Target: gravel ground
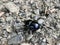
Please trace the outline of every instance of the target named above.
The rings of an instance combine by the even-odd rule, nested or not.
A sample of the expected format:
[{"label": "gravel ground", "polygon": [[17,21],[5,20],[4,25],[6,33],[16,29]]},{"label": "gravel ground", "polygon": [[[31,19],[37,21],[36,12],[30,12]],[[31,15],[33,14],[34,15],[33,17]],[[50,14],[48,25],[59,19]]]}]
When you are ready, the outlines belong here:
[{"label": "gravel ground", "polygon": [[[0,0],[0,45],[60,45],[60,0]],[[41,26],[43,28],[39,28],[39,29],[35,31],[36,32],[32,34],[31,32],[30,35],[26,29],[24,29],[25,22],[24,24],[25,19],[26,20],[37,20],[37,21],[40,25],[41,23]],[[23,31],[26,30],[25,32]],[[44,24],[43,26],[42,24]]]}]

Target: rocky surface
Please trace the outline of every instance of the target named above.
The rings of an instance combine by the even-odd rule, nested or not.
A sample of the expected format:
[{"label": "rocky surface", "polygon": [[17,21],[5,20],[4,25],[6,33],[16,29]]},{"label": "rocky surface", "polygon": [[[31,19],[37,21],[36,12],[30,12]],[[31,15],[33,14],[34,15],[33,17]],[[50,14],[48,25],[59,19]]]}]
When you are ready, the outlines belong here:
[{"label": "rocky surface", "polygon": [[[60,45],[60,0],[0,0],[0,45]],[[30,35],[26,29],[24,29],[25,22],[24,24],[25,19],[26,20],[29,20],[29,19],[33,20],[37,20],[38,23],[42,25],[41,26],[36,32],[32,34],[31,32]],[[26,30],[25,32],[23,31]]]}]

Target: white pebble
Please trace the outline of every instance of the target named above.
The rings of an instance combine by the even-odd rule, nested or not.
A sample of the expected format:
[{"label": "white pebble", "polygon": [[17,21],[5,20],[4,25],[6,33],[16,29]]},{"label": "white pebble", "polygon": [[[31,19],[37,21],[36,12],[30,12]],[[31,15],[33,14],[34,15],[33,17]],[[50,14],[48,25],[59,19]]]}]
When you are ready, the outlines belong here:
[{"label": "white pebble", "polygon": [[39,9],[35,10],[34,11],[38,16],[39,14]]},{"label": "white pebble", "polygon": [[60,45],[60,43],[57,43],[57,45]]},{"label": "white pebble", "polygon": [[46,39],[43,39],[43,42],[46,42]]},{"label": "white pebble", "polygon": [[45,21],[43,19],[39,19],[38,22],[40,24],[41,24]]},{"label": "white pebble", "polygon": [[31,45],[28,43],[23,43],[20,45]]},{"label": "white pebble", "polygon": [[11,26],[6,26],[6,31],[8,32],[12,32],[12,30]]}]

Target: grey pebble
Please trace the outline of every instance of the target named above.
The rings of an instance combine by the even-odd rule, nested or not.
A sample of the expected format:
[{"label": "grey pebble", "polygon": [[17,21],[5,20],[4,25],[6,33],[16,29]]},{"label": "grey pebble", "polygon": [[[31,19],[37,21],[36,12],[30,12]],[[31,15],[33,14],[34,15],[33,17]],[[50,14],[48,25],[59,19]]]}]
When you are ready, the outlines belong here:
[{"label": "grey pebble", "polygon": [[12,2],[9,2],[5,4],[5,7],[11,11],[9,12],[13,12],[14,14],[14,12],[18,14],[19,10],[19,7],[17,6]]},{"label": "grey pebble", "polygon": [[10,21],[14,18],[10,16],[11,17],[6,17],[6,21]]},{"label": "grey pebble", "polygon": [[3,44],[7,45],[8,43],[7,44],[7,39],[6,38],[2,38],[1,41],[2,41],[2,45],[5,45]]},{"label": "grey pebble", "polygon": [[20,43],[23,39],[24,38],[20,35],[17,35],[15,36],[8,41],[8,44],[16,44]]}]

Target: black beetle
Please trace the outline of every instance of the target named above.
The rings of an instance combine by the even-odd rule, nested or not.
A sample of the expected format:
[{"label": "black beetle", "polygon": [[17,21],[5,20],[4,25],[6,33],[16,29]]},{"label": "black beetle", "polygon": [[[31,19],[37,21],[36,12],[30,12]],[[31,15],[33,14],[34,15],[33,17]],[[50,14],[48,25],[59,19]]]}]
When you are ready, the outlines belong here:
[{"label": "black beetle", "polygon": [[40,24],[35,20],[28,20],[24,21],[25,23],[24,27],[26,27],[24,29],[34,32],[40,28]]}]

